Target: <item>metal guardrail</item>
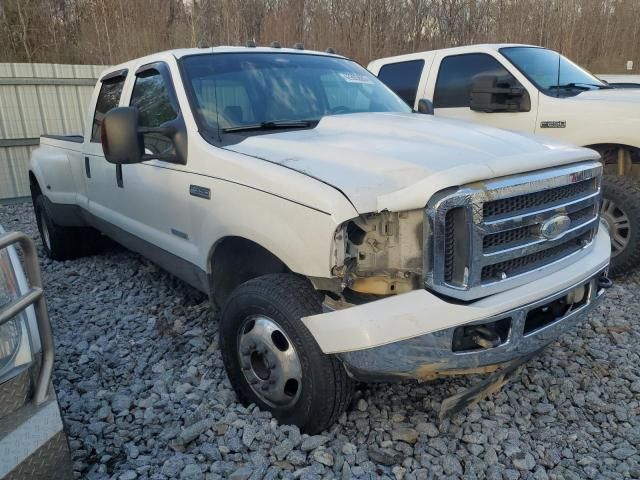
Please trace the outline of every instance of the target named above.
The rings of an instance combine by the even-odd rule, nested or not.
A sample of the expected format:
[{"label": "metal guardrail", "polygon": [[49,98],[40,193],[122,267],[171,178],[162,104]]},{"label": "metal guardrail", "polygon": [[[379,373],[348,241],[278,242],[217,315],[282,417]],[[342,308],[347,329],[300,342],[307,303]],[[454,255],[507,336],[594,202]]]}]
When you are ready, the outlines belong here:
[{"label": "metal guardrail", "polygon": [[53,337],[46,304],[43,291],[41,274],[36,247],[32,239],[20,232],[11,232],[0,235],[0,250],[15,244],[20,244],[24,259],[24,268],[30,287],[29,291],[0,309],[0,326],[10,320],[30,306],[34,306],[42,351],[42,361],[33,400],[36,405],[40,405],[47,399],[48,389],[51,380],[54,357],[54,350]]}]

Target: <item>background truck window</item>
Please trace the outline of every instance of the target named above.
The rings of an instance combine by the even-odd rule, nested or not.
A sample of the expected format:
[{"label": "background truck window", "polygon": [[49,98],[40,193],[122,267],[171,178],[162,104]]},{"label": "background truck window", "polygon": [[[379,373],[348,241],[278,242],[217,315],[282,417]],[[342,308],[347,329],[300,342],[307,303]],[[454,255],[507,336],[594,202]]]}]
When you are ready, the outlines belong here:
[{"label": "background truck window", "polygon": [[390,88],[411,107],[414,107],[418,86],[424,65],[424,60],[409,61],[384,65],[379,72],[378,78]]},{"label": "background truck window", "polygon": [[92,126],[91,142],[101,143],[100,131],[104,115],[111,109],[118,106],[124,83],[126,78],[125,75],[107,80],[103,82],[99,93],[94,114]]},{"label": "background truck window", "polygon": [[494,74],[501,78],[500,83],[508,83],[513,86],[520,86],[519,82],[492,56],[485,54],[465,54],[445,57],[441,62],[436,83],[433,103],[435,108],[446,108],[469,107],[472,82],[473,77],[478,74]]}]

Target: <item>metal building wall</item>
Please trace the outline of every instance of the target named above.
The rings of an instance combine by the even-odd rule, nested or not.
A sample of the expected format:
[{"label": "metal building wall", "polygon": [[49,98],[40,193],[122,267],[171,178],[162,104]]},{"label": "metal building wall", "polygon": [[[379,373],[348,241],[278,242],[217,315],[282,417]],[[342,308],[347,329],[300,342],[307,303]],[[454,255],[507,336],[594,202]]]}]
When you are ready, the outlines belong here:
[{"label": "metal building wall", "polygon": [[28,170],[30,151],[38,145],[40,134],[69,134],[82,132],[88,103],[96,80],[105,67],[92,65],[33,64],[22,63],[0,63],[0,200],[29,195]]}]

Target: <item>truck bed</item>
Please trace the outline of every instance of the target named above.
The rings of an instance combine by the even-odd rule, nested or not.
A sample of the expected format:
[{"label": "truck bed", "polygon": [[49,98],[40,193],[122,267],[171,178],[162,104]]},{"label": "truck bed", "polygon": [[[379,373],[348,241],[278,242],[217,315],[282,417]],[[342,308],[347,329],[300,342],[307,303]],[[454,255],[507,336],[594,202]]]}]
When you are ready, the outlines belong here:
[{"label": "truck bed", "polygon": [[83,143],[83,135],[79,134],[71,134],[69,135],[41,135],[41,139],[44,138],[52,139],[57,140],[68,141],[76,143]]}]

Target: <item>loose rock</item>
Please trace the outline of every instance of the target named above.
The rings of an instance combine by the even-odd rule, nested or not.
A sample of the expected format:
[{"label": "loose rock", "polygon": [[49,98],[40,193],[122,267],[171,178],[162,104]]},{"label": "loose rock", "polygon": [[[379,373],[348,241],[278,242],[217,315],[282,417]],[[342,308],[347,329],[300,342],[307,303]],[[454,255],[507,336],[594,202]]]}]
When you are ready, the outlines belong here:
[{"label": "loose rock", "polygon": [[254,406],[240,406],[226,376],[218,346],[218,316],[206,297],[145,259],[111,243],[99,254],[58,263],[44,257],[30,202],[8,205],[0,204],[0,224],[7,230],[22,230],[36,240],[56,349],[53,380],[67,425],[76,478],[92,480],[247,479],[339,478],[432,479],[448,478],[539,479],[640,478],[640,417],[637,413],[640,387],[638,347],[640,332],[639,272],[617,280],[587,320],[573,328],[527,364],[522,374],[480,403],[443,421],[437,418],[443,400],[478,381],[458,376],[429,383],[374,384],[363,386],[354,405],[325,433],[303,438],[298,428],[284,425]]}]

